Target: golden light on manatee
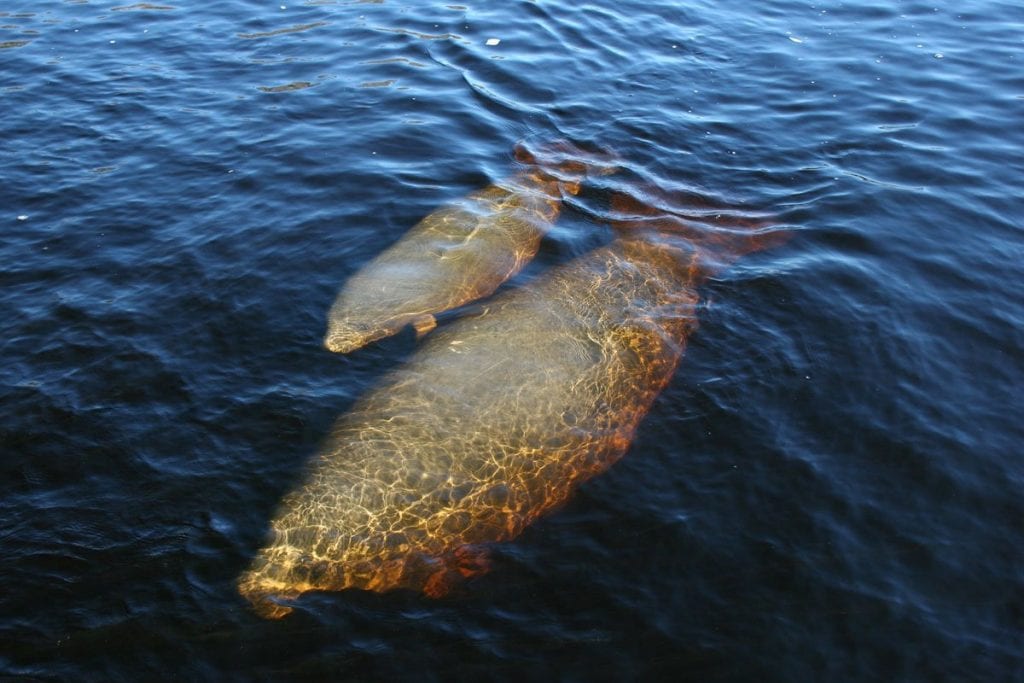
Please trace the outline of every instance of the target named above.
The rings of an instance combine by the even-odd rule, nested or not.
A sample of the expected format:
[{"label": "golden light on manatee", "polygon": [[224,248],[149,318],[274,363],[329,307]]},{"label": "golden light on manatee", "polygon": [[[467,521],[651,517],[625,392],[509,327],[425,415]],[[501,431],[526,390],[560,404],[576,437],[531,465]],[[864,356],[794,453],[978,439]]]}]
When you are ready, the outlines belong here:
[{"label": "golden light on manatee", "polygon": [[696,327],[697,287],[710,271],[761,245],[757,224],[740,221],[721,232],[685,213],[670,214],[641,200],[621,199],[614,204],[622,216],[615,240],[488,302],[479,313],[461,319],[431,335],[406,364],[392,372],[335,424],[300,485],[285,497],[271,523],[271,538],[240,579],[239,589],[265,617],[280,617],[292,610],[287,603],[306,591],[354,588],[377,591],[406,588],[441,597],[458,580],[487,570],[486,544],[513,539],[529,524],[566,500],[580,483],[607,469],[626,452],[639,423],[674,372],[690,332]]}]

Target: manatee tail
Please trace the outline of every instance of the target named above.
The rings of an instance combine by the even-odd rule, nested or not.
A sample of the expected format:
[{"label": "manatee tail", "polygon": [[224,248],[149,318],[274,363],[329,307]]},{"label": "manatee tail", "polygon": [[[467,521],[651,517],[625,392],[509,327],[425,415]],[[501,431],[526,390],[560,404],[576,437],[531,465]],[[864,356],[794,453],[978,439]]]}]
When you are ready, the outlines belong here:
[{"label": "manatee tail", "polygon": [[655,235],[662,239],[681,239],[695,250],[700,267],[707,276],[715,274],[746,254],[781,245],[791,237],[791,233],[779,229],[770,215],[741,209],[691,190],[678,190],[670,192],[659,188],[646,188],[641,191],[614,194],[611,201],[612,217],[610,222],[613,229],[623,237]]},{"label": "manatee tail", "polygon": [[542,177],[557,181],[560,192],[575,195],[579,192],[581,183],[587,176],[603,176],[613,174],[619,170],[618,157],[613,152],[603,149],[589,149],[568,140],[557,140],[543,143],[536,143],[525,141],[518,142],[514,149],[514,156],[517,162],[529,168]]}]

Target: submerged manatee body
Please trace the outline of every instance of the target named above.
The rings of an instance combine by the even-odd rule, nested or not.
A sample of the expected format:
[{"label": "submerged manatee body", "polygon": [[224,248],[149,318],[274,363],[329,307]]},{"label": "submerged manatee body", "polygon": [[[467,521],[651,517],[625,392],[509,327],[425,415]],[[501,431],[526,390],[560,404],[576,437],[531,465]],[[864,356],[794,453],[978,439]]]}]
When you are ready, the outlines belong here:
[{"label": "submerged manatee body", "polygon": [[271,539],[240,579],[240,590],[264,616],[278,617],[292,610],[284,603],[306,591],[356,588],[379,591],[405,587],[441,596],[453,579],[485,570],[479,544],[512,539],[539,516],[563,502],[580,483],[610,467],[627,449],[639,422],[674,371],[689,333],[695,328],[696,287],[706,275],[707,250],[688,236],[661,233],[641,214],[616,240],[491,301],[478,315],[461,319],[430,338],[404,366],[393,372],[335,424],[301,485],[285,497],[271,524]]},{"label": "submerged manatee body", "polygon": [[435,326],[434,315],[486,296],[522,269],[536,254],[541,239],[559,215],[563,191],[575,192],[586,165],[581,159],[586,155],[564,143],[532,152],[521,146],[517,151],[520,170],[505,181],[472,193],[463,199],[430,214],[407,232],[401,239],[351,277],[339,293],[328,314],[328,329],[323,343],[329,351],[346,353],[412,325],[422,334]]}]

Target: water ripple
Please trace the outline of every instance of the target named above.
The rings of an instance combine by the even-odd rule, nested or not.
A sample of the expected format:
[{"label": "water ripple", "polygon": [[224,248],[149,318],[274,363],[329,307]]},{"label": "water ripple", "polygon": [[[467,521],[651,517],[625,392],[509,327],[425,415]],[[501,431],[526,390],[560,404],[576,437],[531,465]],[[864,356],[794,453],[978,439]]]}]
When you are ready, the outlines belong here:
[{"label": "water ripple", "polygon": [[[1020,518],[1019,390],[1024,354],[1020,175],[1022,152],[1019,6],[1000,0],[960,7],[872,2],[832,6],[773,1],[751,11],[709,2],[445,4],[318,0],[261,6],[234,0],[204,5],[53,3],[44,10],[0,12],[2,133],[0,314],[7,324],[1,354],[0,548],[7,591],[0,599],[0,673],[48,678],[354,678],[369,679],[531,678],[1011,680],[1019,677]],[[447,602],[406,595],[313,595],[289,621],[265,625],[250,614],[232,588],[274,510],[338,415],[417,348],[411,334],[345,357],[321,351],[324,314],[340,284],[428,213],[514,171],[513,146],[565,139],[615,160],[617,173],[588,177],[521,278],[532,278],[610,240],[615,196],[689,198],[689,219],[768,220],[791,239],[718,274],[701,290],[700,327],[671,386],[661,395],[623,462],[517,541],[494,549],[493,569]]]}]

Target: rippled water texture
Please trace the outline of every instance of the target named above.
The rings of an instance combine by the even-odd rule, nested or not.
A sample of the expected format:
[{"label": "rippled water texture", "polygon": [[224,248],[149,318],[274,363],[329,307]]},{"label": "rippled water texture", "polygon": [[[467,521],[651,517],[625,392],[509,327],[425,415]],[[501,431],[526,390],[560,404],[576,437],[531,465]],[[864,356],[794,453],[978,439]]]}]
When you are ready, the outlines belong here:
[{"label": "rippled water texture", "polygon": [[[0,316],[6,323],[0,367],[0,674],[50,680],[907,680],[1024,680],[1024,521],[1022,444],[1024,89],[1024,9],[1011,2],[686,3],[644,2],[431,4],[392,2],[8,2],[0,4]],[[700,288],[699,325],[669,387],[656,400],[623,459],[513,541],[492,547],[490,570],[437,600],[409,591],[308,593],[278,622],[259,618],[235,588],[261,544],[279,500],[295,486],[336,419],[422,348],[410,330],[343,356],[322,349],[328,311],[341,285],[429,213],[514,173],[513,146],[562,139],[616,156],[618,174],[589,178],[566,202],[534,261],[499,291],[512,291],[611,241],[610,201],[620,191],[692,197],[701,217],[770,215],[791,240],[738,261]],[[437,335],[460,316],[440,315]]]}]

